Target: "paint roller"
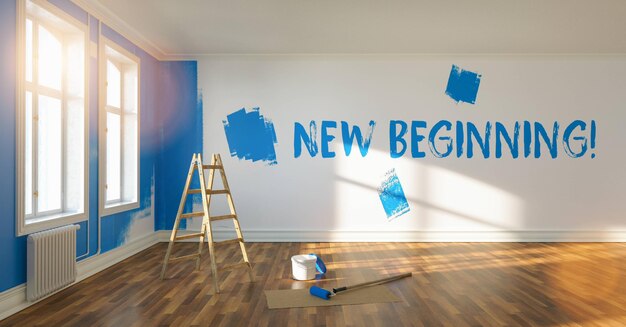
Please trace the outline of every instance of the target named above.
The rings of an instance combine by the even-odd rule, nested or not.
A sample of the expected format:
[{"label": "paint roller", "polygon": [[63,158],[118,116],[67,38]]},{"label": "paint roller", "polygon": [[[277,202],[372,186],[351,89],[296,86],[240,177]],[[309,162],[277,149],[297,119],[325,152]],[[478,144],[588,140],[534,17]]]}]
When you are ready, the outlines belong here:
[{"label": "paint roller", "polygon": [[327,300],[341,292],[361,288],[387,283],[393,281],[412,276],[411,272],[403,274],[396,275],[376,280],[353,285],[345,286],[337,288],[333,288],[332,292],[322,288],[313,285],[310,289],[310,294],[317,297]]}]

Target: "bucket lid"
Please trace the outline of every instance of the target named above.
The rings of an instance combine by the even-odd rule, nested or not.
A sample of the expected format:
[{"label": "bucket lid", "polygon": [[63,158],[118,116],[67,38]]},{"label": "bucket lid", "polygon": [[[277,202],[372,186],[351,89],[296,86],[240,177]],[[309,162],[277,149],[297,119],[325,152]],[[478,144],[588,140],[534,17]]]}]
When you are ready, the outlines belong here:
[{"label": "bucket lid", "polygon": [[321,258],[317,255],[313,253],[309,254],[316,257],[316,269],[319,273],[324,274],[327,272],[327,269],[324,263]]},{"label": "bucket lid", "polygon": [[317,257],[313,255],[308,254],[304,254],[302,255],[295,255],[291,257],[292,261],[304,264],[316,263]]}]

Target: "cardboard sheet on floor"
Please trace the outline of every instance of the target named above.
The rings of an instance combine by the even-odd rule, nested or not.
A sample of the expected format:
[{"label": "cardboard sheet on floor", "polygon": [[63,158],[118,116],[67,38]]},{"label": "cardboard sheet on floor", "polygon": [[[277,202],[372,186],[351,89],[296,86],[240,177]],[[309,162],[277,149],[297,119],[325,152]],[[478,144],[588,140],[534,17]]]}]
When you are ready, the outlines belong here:
[{"label": "cardboard sheet on floor", "polygon": [[305,307],[344,305],[395,302],[401,301],[398,297],[391,292],[388,288],[383,285],[378,285],[341,293],[328,300],[322,299],[309,294],[309,289],[283,290],[265,290],[268,307],[270,309]]}]

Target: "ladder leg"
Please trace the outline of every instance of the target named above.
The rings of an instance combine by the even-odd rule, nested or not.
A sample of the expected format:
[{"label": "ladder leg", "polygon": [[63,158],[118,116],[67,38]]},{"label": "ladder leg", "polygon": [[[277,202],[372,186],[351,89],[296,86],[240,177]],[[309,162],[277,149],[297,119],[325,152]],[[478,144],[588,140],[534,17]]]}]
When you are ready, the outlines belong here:
[{"label": "ladder leg", "polygon": [[248,272],[250,280],[250,282],[254,282],[254,278],[251,264],[249,261],[247,253],[244,242],[243,241],[243,235],[241,231],[239,222],[237,218],[234,221],[235,228],[237,235],[238,238],[242,240],[239,243],[243,258],[244,262],[246,262],[248,267]]},{"label": "ladder leg", "polygon": [[220,293],[218,282],[217,264],[216,264],[214,252],[214,246],[211,226],[209,224],[208,233],[207,231],[208,239],[208,245],[210,254],[211,264],[212,273],[213,277],[213,281],[216,293]]},{"label": "ladder leg", "polygon": [[[187,195],[193,174],[196,167],[196,155],[194,154],[192,158],[189,170],[183,192],[174,224],[170,238],[170,239],[164,260],[160,277],[161,280],[163,280],[166,272],[167,267],[171,253],[172,248],[176,238],[179,227],[180,222],[182,213],[186,202]],[[203,171],[202,170],[202,166],[199,166],[199,172]]]},{"label": "ladder leg", "polygon": [[198,257],[196,263],[196,269],[199,270],[200,270],[201,257],[202,253],[202,249],[204,244],[204,240],[206,232],[206,222],[204,217],[203,220],[201,230],[202,235],[200,237],[198,247]]},{"label": "ladder leg", "polygon": [[[209,211],[210,203],[210,195],[207,195],[206,190],[207,188],[205,183],[204,174],[202,166],[200,166],[200,177],[201,191],[203,199],[202,200],[204,212],[204,221],[206,221],[206,232],[209,250],[209,254],[211,262],[211,267],[214,287],[216,293],[220,293],[218,282],[219,277],[218,276],[216,263],[215,259],[213,239],[212,230],[210,220],[210,215]],[[208,183],[210,189],[212,189],[214,180],[214,171],[212,168],[209,172],[209,179]],[[215,157],[213,157],[211,163],[211,164],[215,164]],[[200,158],[201,163],[201,154],[197,154]]]},{"label": "ladder leg", "polygon": [[225,170],[223,166],[223,163],[219,154],[215,154],[214,156],[217,165],[221,165],[222,169],[220,170],[220,174],[224,188],[228,191],[227,196],[227,200],[230,210],[231,214],[235,215],[234,224],[237,236],[241,240],[239,243],[243,258],[246,263],[248,267],[248,272],[251,282],[253,282],[254,278],[251,264],[248,257],[244,242],[243,234],[242,234],[232,195],[226,176]]},{"label": "ladder leg", "polygon": [[176,236],[176,231],[177,230],[173,229],[171,235],[170,240],[163,263],[161,272],[160,276],[160,280],[163,280],[164,278],[172,248],[174,243],[173,239],[174,240]]}]

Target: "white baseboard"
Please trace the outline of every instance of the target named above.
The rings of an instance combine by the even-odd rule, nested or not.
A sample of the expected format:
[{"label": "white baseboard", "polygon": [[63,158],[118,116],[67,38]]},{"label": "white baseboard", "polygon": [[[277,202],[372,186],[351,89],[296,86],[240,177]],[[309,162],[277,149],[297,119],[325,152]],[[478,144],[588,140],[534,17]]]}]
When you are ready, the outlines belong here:
[{"label": "white baseboard", "polygon": [[[151,233],[139,239],[105,253],[85,259],[77,263],[77,278],[76,282],[68,286],[69,287],[137,253],[159,242],[158,233]],[[4,319],[38,302],[28,302],[26,299],[26,285],[22,284],[0,293],[0,320]]]},{"label": "white baseboard", "polygon": [[[246,242],[626,242],[626,231],[313,231],[291,230],[243,230]],[[233,230],[214,229],[213,233],[216,240],[222,240],[236,238]],[[168,242],[171,231],[158,231],[158,239],[162,242]],[[195,242],[195,239],[188,239],[187,242]],[[184,231],[188,233],[194,231]]]},{"label": "white baseboard", "polygon": [[26,287],[24,283],[15,287],[5,291],[0,294],[0,320],[1,320],[15,313],[24,309],[29,306],[29,305],[26,299]]}]

